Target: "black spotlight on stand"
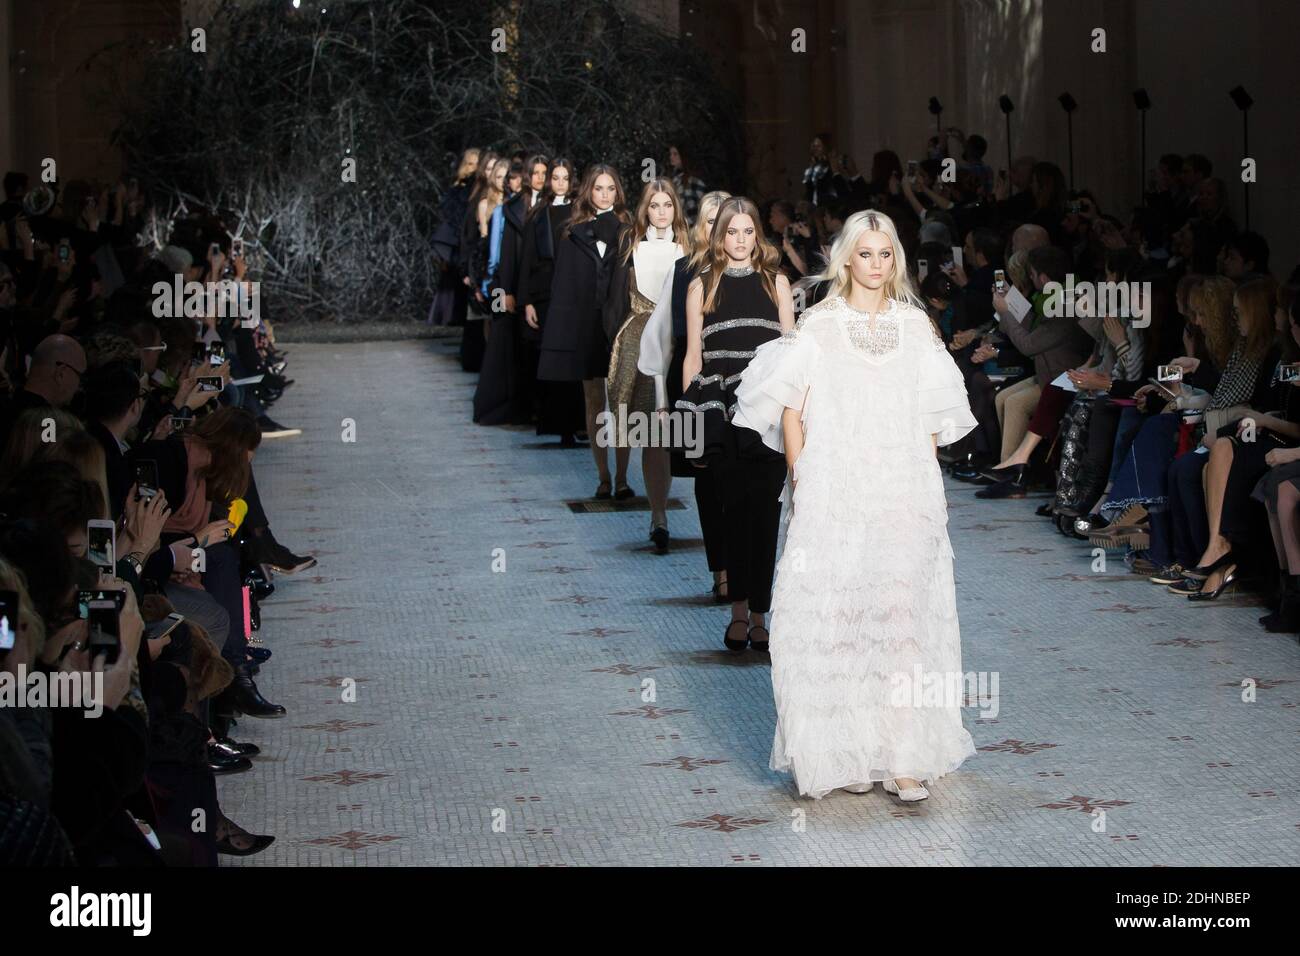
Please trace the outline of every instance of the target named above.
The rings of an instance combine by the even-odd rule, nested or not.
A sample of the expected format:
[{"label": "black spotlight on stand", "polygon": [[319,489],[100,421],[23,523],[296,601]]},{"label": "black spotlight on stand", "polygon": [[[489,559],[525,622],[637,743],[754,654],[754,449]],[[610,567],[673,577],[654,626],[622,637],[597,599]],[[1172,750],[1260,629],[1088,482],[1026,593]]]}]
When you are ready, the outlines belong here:
[{"label": "black spotlight on stand", "polygon": [[1069,189],[1074,190],[1074,171],[1072,125],[1072,113],[1077,107],[1077,103],[1070,93],[1064,92],[1058,97],[1058,101],[1066,113],[1067,117],[1067,137],[1069,165]]},{"label": "black spotlight on stand", "polygon": [[928,111],[935,116],[936,126],[936,132],[939,137],[939,146],[942,151],[945,146],[941,125],[941,115],[943,111],[943,107],[937,97],[932,96],[929,100]]},{"label": "black spotlight on stand", "polygon": [[998,101],[1000,110],[1004,115],[1006,135],[1007,151],[1007,168],[1010,169],[1012,162],[1012,142],[1010,120],[1010,115],[1014,109],[1014,104],[1008,95],[1002,94]]},{"label": "black spotlight on stand", "polygon": [[[1237,107],[1242,112],[1243,128],[1243,145],[1242,154],[1243,158],[1249,157],[1248,134],[1248,112],[1254,101],[1240,84],[1229,91],[1229,96]],[[1245,228],[1249,231],[1250,225],[1249,182],[1243,181],[1243,207]]]},{"label": "black spotlight on stand", "polygon": [[1143,87],[1133,92],[1133,102],[1140,114],[1141,128],[1140,138],[1141,146],[1141,163],[1139,175],[1139,205],[1144,207],[1146,200],[1146,178],[1147,148],[1146,115],[1151,106],[1151,101],[1147,92]]}]

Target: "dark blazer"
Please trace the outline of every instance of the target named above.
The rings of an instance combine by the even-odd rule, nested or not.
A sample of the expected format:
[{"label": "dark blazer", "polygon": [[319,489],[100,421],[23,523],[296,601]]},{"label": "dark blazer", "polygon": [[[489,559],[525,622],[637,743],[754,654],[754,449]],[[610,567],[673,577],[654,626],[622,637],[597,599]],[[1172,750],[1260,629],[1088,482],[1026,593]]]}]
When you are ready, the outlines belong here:
[{"label": "dark blazer", "polygon": [[[578,381],[606,377],[611,345],[602,324],[602,310],[607,297],[619,251],[618,241],[622,223],[615,218],[600,223],[595,219],[574,225],[557,244],[549,312],[543,334],[537,378],[546,381]],[[606,245],[603,257],[599,251],[597,241],[604,241]]]},{"label": "dark blazer", "polygon": [[517,307],[521,313],[525,305],[531,304],[539,308],[550,301],[554,264],[555,250],[559,244],[561,233],[572,212],[572,204],[550,205],[539,211],[525,222],[522,237],[521,258],[516,286]]},{"label": "dark blazer", "polygon": [[120,519],[134,477],[133,472],[114,435],[101,423],[93,421],[87,425],[87,430],[100,444],[104,451],[106,468],[107,487],[110,500],[109,505],[113,519]]}]

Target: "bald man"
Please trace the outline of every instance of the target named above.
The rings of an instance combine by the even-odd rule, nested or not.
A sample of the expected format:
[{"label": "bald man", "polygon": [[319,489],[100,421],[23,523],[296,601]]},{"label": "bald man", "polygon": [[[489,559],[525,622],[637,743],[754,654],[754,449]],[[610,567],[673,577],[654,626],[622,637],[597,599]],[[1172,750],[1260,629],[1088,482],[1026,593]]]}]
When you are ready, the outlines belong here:
[{"label": "bald man", "polygon": [[1033,249],[1049,245],[1050,241],[1049,234],[1044,227],[1034,224],[1025,224],[1018,227],[1012,235],[1012,254],[1022,251],[1027,252]]},{"label": "bald man", "polygon": [[72,337],[55,333],[41,340],[33,351],[27,379],[23,387],[12,395],[0,416],[0,449],[4,448],[14,421],[25,410],[44,407],[65,408],[80,389],[82,376],[86,373],[87,359],[82,346]]}]

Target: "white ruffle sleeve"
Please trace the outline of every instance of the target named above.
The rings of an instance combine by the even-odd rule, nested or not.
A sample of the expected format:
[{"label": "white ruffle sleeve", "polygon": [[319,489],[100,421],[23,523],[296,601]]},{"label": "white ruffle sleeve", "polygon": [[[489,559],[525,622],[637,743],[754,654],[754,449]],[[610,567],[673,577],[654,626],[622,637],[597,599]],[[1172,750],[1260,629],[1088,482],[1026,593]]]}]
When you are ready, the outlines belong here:
[{"label": "white ruffle sleeve", "polygon": [[759,346],[743,373],[736,390],[736,407],[732,420],[733,424],[751,429],[759,434],[766,445],[779,452],[784,452],[782,418],[785,408],[802,409],[820,357],[820,349],[809,329],[797,327]]},{"label": "white ruffle sleeve", "polygon": [[672,297],[674,278],[674,268],[670,267],[652,313],[641,333],[637,365],[640,372],[653,378],[655,386],[656,409],[668,407],[666,380],[673,356]]},{"label": "white ruffle sleeve", "polygon": [[918,379],[919,389],[919,408],[925,431],[937,435],[938,445],[949,445],[964,437],[979,424],[970,410],[968,395],[963,376],[946,346],[936,337],[924,346]]}]

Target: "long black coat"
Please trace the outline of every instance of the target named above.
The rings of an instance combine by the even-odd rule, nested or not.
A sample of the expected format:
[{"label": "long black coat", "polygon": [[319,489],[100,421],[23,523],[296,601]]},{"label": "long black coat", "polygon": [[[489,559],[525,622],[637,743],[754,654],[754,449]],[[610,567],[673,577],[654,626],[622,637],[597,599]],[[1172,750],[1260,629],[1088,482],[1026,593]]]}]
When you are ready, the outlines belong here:
[{"label": "long black coat", "polygon": [[[605,377],[608,372],[611,344],[603,328],[602,311],[618,254],[618,237],[623,224],[611,213],[575,225],[557,245],[550,306],[544,330],[537,378],[548,381],[578,381]],[[602,257],[596,245],[598,238],[607,244]]]},{"label": "long black coat", "polygon": [[521,314],[525,305],[532,304],[541,314],[550,300],[554,268],[555,251],[561,240],[561,234],[571,215],[572,204],[549,205],[528,219],[524,227],[520,266],[516,290],[517,306]]},{"label": "long black coat", "polygon": [[505,203],[503,213],[504,225],[495,284],[508,295],[517,297],[518,282],[520,271],[525,220],[529,206],[526,196],[521,191]]}]

